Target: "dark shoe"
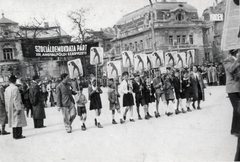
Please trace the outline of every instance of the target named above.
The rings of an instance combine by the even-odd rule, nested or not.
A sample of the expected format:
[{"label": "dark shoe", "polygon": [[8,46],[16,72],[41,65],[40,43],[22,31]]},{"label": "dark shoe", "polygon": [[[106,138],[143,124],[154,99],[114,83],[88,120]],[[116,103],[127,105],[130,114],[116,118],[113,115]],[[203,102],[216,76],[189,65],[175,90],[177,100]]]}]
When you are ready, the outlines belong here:
[{"label": "dark shoe", "polygon": [[138,119],[141,120],[142,120],[141,116],[139,114]]},{"label": "dark shoe", "polygon": [[121,119],[120,118],[120,122],[122,125],[125,121]]},{"label": "dark shoe", "polygon": [[130,119],[130,122],[135,122],[135,120],[134,119]]},{"label": "dark shoe", "polygon": [[147,115],[149,118],[153,118],[152,117],[148,112]]},{"label": "dark shoe", "polygon": [[26,137],[22,135],[20,137],[14,138],[17,139],[22,139]]},{"label": "dark shoe", "polygon": [[99,122],[97,126],[99,128],[103,128],[103,127]]},{"label": "dark shoe", "polygon": [[177,115],[182,112],[177,109],[175,111],[176,116]]},{"label": "dark shoe", "polygon": [[84,131],[86,130],[86,127],[84,123],[81,127],[81,130]]},{"label": "dark shoe", "polygon": [[113,124],[117,124],[117,123],[113,118],[112,123]]},{"label": "dark shoe", "polygon": [[158,112],[157,115],[158,117],[162,117],[161,116]]},{"label": "dark shoe", "polygon": [[195,105],[193,103],[192,105],[193,109],[196,109]]},{"label": "dark shoe", "polygon": [[123,119],[124,120],[126,120],[126,116],[124,114]]},{"label": "dark shoe", "polygon": [[156,118],[158,118],[158,113],[155,111],[154,113]]},{"label": "dark shoe", "polygon": [[234,132],[230,134],[233,135],[237,137],[239,137],[239,132]]},{"label": "dark shoe", "polygon": [[200,105],[199,107],[198,105],[197,110],[201,110]]},{"label": "dark shoe", "polygon": [[150,119],[148,115],[146,115],[145,118],[145,120],[149,120]]},{"label": "dark shoe", "polygon": [[96,117],[94,120],[95,122],[95,126],[99,126],[98,125]]},{"label": "dark shoe", "polygon": [[172,114],[168,112],[164,113],[168,116],[170,116]]},{"label": "dark shoe", "polygon": [[191,112],[191,110],[188,106],[187,109],[187,111]]},{"label": "dark shoe", "polygon": [[182,113],[186,113],[186,112],[182,107]]},{"label": "dark shoe", "polygon": [[6,135],[10,134],[10,132],[6,132],[5,130],[1,132],[1,135]]},{"label": "dark shoe", "polygon": [[170,112],[169,114],[170,116],[174,114]]},{"label": "dark shoe", "polygon": [[46,126],[40,126],[42,127],[38,127],[41,128],[46,128]]}]

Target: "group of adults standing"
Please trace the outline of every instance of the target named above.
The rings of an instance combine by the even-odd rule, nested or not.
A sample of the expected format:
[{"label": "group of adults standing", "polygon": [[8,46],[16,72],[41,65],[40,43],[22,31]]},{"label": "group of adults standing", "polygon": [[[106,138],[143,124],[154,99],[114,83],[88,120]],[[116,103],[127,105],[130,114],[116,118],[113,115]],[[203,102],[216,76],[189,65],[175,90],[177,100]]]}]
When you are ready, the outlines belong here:
[{"label": "group of adults standing", "polygon": [[[44,104],[45,98],[45,94],[42,90],[41,86],[42,86],[40,79],[38,75],[34,76],[32,81],[24,91],[25,92],[27,91],[28,93],[24,93],[25,96],[23,100],[21,93],[20,92],[22,84],[19,83],[19,81],[15,75],[11,75],[9,78],[9,83],[8,88],[7,86],[5,90],[3,86],[0,87],[0,103],[0,124],[2,125],[2,129],[0,132],[2,135],[11,134],[5,130],[5,126],[7,123],[11,129],[12,127],[13,137],[15,139],[21,139],[26,137],[22,135],[22,127],[23,127],[27,126],[26,117],[24,112],[25,110],[25,106],[22,101],[28,99],[29,101],[28,105],[30,104],[32,107],[32,115],[34,124],[34,128],[44,128],[44,119],[46,118],[45,111],[45,102]],[[28,96],[25,95],[28,94]]]}]

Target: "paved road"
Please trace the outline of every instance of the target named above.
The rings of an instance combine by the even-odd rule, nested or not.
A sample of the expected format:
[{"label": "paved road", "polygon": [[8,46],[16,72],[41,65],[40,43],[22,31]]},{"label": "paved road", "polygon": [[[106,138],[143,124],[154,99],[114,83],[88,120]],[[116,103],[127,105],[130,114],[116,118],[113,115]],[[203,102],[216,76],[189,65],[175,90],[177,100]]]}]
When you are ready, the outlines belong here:
[{"label": "paved road", "polygon": [[[80,120],[78,116],[73,123],[73,132],[69,135],[64,129],[61,113],[57,111],[57,108],[46,108],[47,119],[45,121],[46,128],[40,129],[33,129],[33,122],[31,118],[27,118],[28,126],[23,129],[24,134],[27,138],[15,141],[12,136],[0,136],[0,162],[11,162],[15,161],[22,162],[60,162],[91,161],[106,162],[110,161],[115,162],[144,162],[171,161],[233,161],[238,139],[230,134],[230,129],[232,114],[232,109],[228,98],[226,98],[225,87],[208,87],[206,90],[206,96],[207,100],[202,104],[202,110],[197,110],[184,114],[174,115],[170,117],[162,116],[158,119],[154,118],[149,120],[137,120],[133,123],[128,121],[125,124],[111,125],[111,112],[109,111],[106,92],[102,96],[103,106],[104,106],[101,118],[103,129],[99,129],[94,126],[94,112],[88,110],[88,118],[86,124],[88,129],[84,133],[80,128]],[[155,106],[151,104],[150,113],[153,114]],[[137,119],[136,110],[133,116]],[[87,90],[83,89],[86,95]]]}]

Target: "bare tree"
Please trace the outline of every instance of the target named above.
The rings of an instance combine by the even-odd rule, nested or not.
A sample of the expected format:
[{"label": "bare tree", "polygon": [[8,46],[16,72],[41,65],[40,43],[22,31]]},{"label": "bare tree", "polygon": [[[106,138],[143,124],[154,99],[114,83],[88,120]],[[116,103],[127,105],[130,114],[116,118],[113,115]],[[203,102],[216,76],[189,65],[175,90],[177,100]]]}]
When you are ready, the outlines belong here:
[{"label": "bare tree", "polygon": [[75,11],[70,12],[68,15],[68,16],[71,20],[73,23],[74,24],[73,29],[76,29],[77,27],[78,32],[78,36],[77,36],[78,41],[82,43],[86,42],[86,41],[89,36],[89,32],[93,31],[90,29],[85,28],[86,14],[88,13],[88,9],[80,8],[82,9],[79,9]]}]

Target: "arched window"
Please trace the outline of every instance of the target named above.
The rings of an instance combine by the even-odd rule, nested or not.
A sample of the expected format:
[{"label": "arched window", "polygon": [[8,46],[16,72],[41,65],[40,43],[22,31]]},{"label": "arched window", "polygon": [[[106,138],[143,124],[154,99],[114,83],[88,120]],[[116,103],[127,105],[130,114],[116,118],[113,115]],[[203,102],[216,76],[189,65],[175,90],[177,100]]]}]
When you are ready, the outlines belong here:
[{"label": "arched window", "polygon": [[11,48],[4,48],[3,51],[3,59],[5,60],[9,60],[13,59],[13,49]]},{"label": "arched window", "polygon": [[178,21],[182,21],[184,18],[183,14],[182,13],[178,13],[176,16],[176,20]]}]

